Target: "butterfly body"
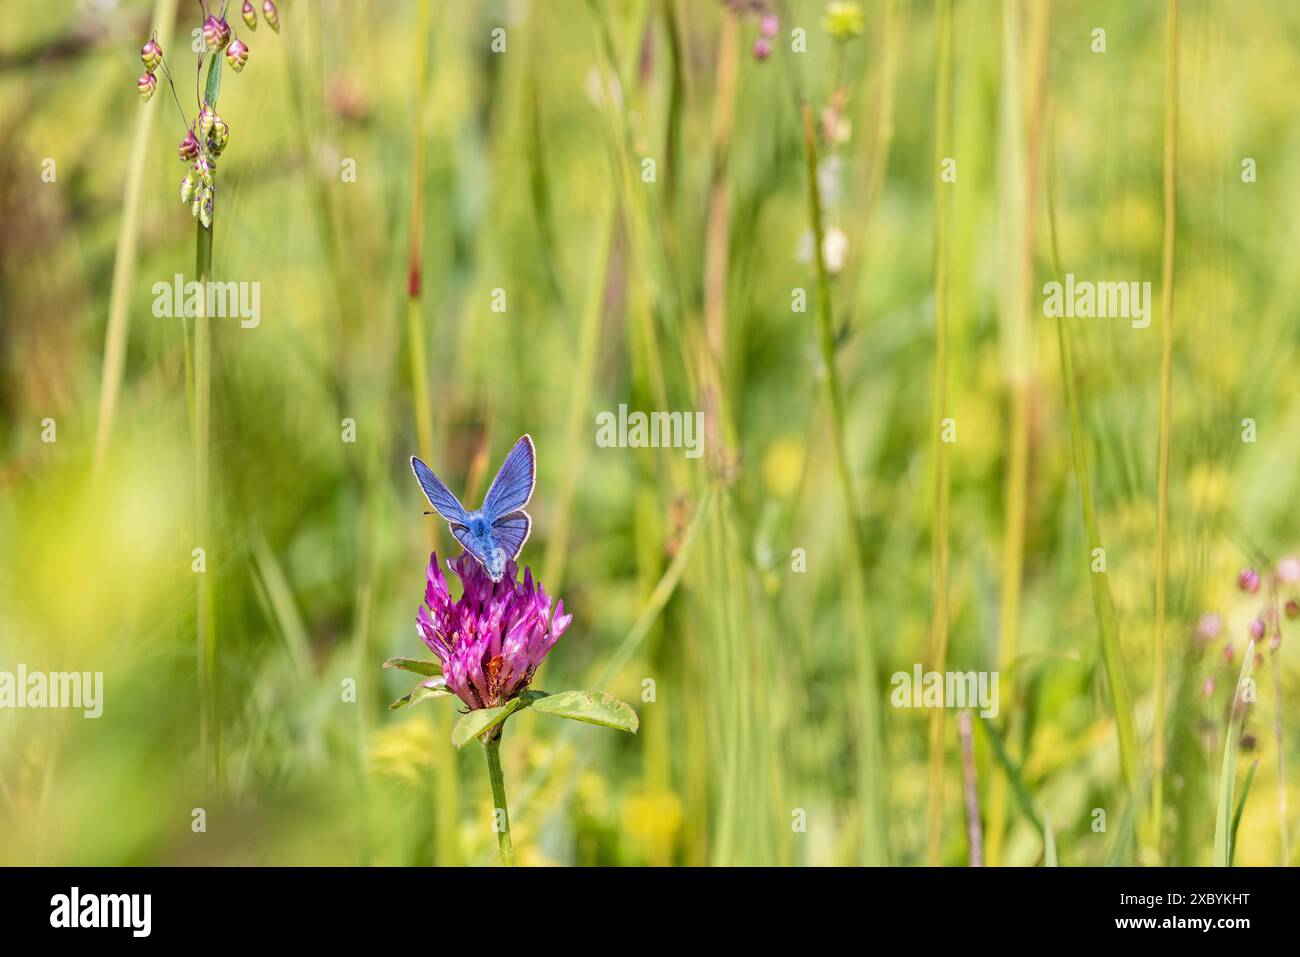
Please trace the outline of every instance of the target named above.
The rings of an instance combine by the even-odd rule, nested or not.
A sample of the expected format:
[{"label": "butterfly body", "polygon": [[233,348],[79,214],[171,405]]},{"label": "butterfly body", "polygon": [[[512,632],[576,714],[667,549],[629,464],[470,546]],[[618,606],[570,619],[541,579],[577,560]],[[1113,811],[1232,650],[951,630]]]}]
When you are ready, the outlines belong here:
[{"label": "butterfly body", "polygon": [[496,542],[491,524],[480,510],[468,513],[464,531],[457,536],[466,549],[482,563],[494,582],[502,577],[506,560],[515,556],[506,554],[505,549]]},{"label": "butterfly body", "polygon": [[535,448],[530,436],[524,435],[513,446],[489,488],[482,509],[468,511],[420,458],[412,457],[411,465],[425,495],[437,514],[447,521],[453,535],[466,551],[482,565],[493,581],[500,581],[504,574],[507,562],[517,558],[531,531],[531,518],[523,509],[529,502],[535,485],[536,469]]}]

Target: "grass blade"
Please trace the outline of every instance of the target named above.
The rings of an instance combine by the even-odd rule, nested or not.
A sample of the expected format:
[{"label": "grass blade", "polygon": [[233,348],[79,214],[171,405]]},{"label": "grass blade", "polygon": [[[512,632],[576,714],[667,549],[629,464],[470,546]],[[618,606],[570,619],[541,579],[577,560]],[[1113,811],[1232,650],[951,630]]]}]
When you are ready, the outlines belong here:
[{"label": "grass blade", "polygon": [[1247,799],[1254,781],[1259,762],[1257,759],[1251,766],[1244,781],[1240,797],[1238,798],[1232,822],[1229,852],[1229,866],[1234,866],[1238,829]]},{"label": "grass blade", "polygon": [[1227,867],[1231,865],[1231,838],[1233,830],[1234,791],[1237,753],[1245,707],[1248,702],[1243,699],[1243,690],[1250,680],[1253,667],[1255,644],[1253,640],[1247,647],[1232,701],[1224,747],[1224,752],[1219,787],[1214,846],[1214,866]]}]

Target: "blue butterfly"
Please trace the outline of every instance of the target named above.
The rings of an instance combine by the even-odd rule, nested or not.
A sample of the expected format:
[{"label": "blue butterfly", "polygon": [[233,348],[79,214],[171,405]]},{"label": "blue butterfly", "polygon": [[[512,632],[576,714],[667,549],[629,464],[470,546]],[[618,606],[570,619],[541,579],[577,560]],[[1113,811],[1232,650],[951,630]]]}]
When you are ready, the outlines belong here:
[{"label": "blue butterfly", "polygon": [[468,512],[439,478],[417,457],[411,457],[411,465],[425,495],[437,514],[448,522],[453,536],[484,568],[494,582],[502,580],[507,561],[517,558],[530,534],[531,518],[523,509],[531,499],[536,479],[535,447],[530,436],[525,434],[515,443],[493,480],[480,510]]}]

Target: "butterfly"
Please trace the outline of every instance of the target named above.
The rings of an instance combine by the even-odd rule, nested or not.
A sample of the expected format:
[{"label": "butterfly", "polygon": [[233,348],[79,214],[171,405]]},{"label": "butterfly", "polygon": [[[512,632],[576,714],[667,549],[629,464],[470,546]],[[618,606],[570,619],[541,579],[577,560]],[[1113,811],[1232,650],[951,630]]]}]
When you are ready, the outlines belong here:
[{"label": "butterfly", "polygon": [[517,558],[530,534],[531,518],[523,509],[531,499],[536,479],[536,458],[533,440],[526,433],[512,447],[488,489],[481,509],[469,512],[423,461],[412,455],[411,467],[426,497],[436,513],[449,523],[452,534],[465,550],[481,564],[495,583],[502,579],[507,561]]}]

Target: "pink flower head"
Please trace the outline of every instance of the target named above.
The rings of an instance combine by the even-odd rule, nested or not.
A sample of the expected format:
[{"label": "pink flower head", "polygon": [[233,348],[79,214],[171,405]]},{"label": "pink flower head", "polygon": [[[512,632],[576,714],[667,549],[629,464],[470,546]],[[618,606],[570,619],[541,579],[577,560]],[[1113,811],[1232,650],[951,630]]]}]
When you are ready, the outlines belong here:
[{"label": "pink flower head", "polygon": [[1238,575],[1238,585],[1241,590],[1250,594],[1254,594],[1258,592],[1261,582],[1260,576],[1256,570],[1252,568],[1246,568]]},{"label": "pink flower head", "polygon": [[1280,560],[1277,566],[1277,578],[1283,583],[1292,584],[1300,581],[1300,558],[1292,556],[1287,556]]},{"label": "pink flower head", "polygon": [[1202,615],[1198,623],[1196,630],[1197,637],[1206,642],[1211,641],[1218,637],[1222,630],[1222,619],[1217,613],[1209,612]]},{"label": "pink flower head", "polygon": [[516,581],[517,565],[510,560],[500,581],[494,583],[480,564],[467,553],[447,561],[447,567],[463,581],[462,598],[453,603],[435,552],[428,564],[425,603],[416,616],[421,637],[440,662],[447,685],[471,709],[496,707],[524,692],[539,665],[573,618],[563,613],[563,601],[557,603],[552,617],[551,600],[540,585],[534,582],[529,568],[522,582]]}]

